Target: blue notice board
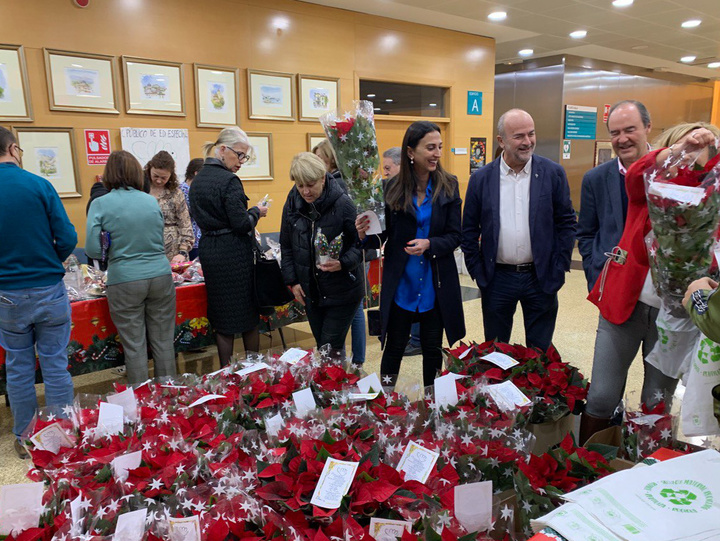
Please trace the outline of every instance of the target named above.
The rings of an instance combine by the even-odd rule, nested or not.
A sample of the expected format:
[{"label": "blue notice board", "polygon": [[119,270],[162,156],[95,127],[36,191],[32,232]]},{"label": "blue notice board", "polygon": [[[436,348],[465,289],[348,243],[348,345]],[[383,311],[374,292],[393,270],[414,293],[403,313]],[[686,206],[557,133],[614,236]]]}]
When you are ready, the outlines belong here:
[{"label": "blue notice board", "polygon": [[470,115],[482,115],[482,92],[476,91],[468,91],[467,114]]},{"label": "blue notice board", "polygon": [[565,112],[564,139],[585,139],[592,140],[596,139],[597,111],[597,107],[592,107],[572,105],[565,105]]}]

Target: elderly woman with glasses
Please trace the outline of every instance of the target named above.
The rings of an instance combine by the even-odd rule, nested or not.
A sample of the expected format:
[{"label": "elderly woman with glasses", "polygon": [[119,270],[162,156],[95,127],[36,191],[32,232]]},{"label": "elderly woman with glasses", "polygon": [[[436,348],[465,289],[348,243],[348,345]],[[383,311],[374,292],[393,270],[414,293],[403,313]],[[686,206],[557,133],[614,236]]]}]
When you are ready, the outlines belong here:
[{"label": "elderly woman with glasses", "polygon": [[267,215],[268,208],[263,201],[250,208],[241,180],[236,174],[243,164],[248,161],[251,147],[246,133],[236,126],[222,129],[217,141],[204,144],[205,164],[193,181],[189,192],[191,213],[202,232],[199,249],[206,285],[208,305],[208,318],[215,331],[221,367],[229,363],[233,353],[235,334],[242,333],[245,352],[257,352],[259,348],[259,310],[255,297],[253,279],[254,266],[253,255],[254,229],[260,218]]}]

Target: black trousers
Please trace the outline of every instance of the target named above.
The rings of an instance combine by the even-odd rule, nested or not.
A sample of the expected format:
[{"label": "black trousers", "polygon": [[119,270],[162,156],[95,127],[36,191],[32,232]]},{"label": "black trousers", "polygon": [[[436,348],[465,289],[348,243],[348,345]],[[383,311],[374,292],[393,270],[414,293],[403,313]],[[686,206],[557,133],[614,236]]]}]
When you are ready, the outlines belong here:
[{"label": "black trousers", "polygon": [[340,350],[344,347],[347,334],[354,316],[357,311],[360,301],[334,306],[320,307],[307,298],[306,303],[306,314],[314,337],[319,348],[326,344],[330,344],[332,349]]},{"label": "black trousers", "polygon": [[411,327],[414,322],[420,322],[420,342],[423,359],[423,383],[425,387],[432,385],[438,371],[442,366],[442,347],[443,325],[441,316],[437,305],[430,311],[421,313],[406,311],[393,302],[386,331],[386,341],[381,364],[381,376],[390,376],[394,382],[399,371],[405,348],[408,342]]}]

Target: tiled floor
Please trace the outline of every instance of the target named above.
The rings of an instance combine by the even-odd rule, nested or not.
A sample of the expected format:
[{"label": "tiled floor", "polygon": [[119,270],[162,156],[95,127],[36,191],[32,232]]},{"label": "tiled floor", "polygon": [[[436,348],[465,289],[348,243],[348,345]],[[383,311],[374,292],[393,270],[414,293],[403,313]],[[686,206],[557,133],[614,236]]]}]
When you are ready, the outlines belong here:
[{"label": "tiled floor", "polygon": [[[566,283],[559,293],[560,306],[554,342],[564,360],[577,366],[586,376],[590,375],[597,319],[597,309],[586,300],[587,290],[583,271],[574,264]],[[18,460],[13,449],[11,432],[12,418],[3,400],[0,410],[0,485],[23,482],[29,462]],[[467,332],[466,340],[483,341],[481,310],[476,287],[468,276],[461,276]],[[111,390],[113,382],[122,380],[108,370],[106,371],[75,377],[76,392],[106,393]],[[180,355],[180,371],[200,374],[210,372],[220,367],[213,347],[203,354]],[[398,383],[399,388],[409,391],[417,386],[421,380],[421,356],[415,356],[404,359]],[[284,333],[288,346],[312,347],[314,343],[307,323],[297,323],[285,328]],[[368,336],[366,372],[379,371],[381,352],[377,338]],[[627,387],[628,391],[638,391],[642,383],[642,364],[637,358],[631,369]],[[281,348],[279,334],[275,331],[272,336],[262,338],[261,349]],[[518,310],[512,341],[522,343],[524,339],[521,315]],[[242,351],[242,341],[238,340],[235,348]],[[40,385],[37,392],[43,393]],[[348,335],[348,348],[351,339]]]}]

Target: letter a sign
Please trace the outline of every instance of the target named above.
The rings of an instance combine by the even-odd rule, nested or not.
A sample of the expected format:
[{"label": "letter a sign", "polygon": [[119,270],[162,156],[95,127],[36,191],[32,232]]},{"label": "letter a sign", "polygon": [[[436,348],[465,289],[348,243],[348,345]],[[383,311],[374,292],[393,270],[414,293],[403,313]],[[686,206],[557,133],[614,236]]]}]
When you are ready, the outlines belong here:
[{"label": "letter a sign", "polygon": [[467,112],[468,115],[482,115],[482,92],[474,91],[468,91],[468,95]]}]

